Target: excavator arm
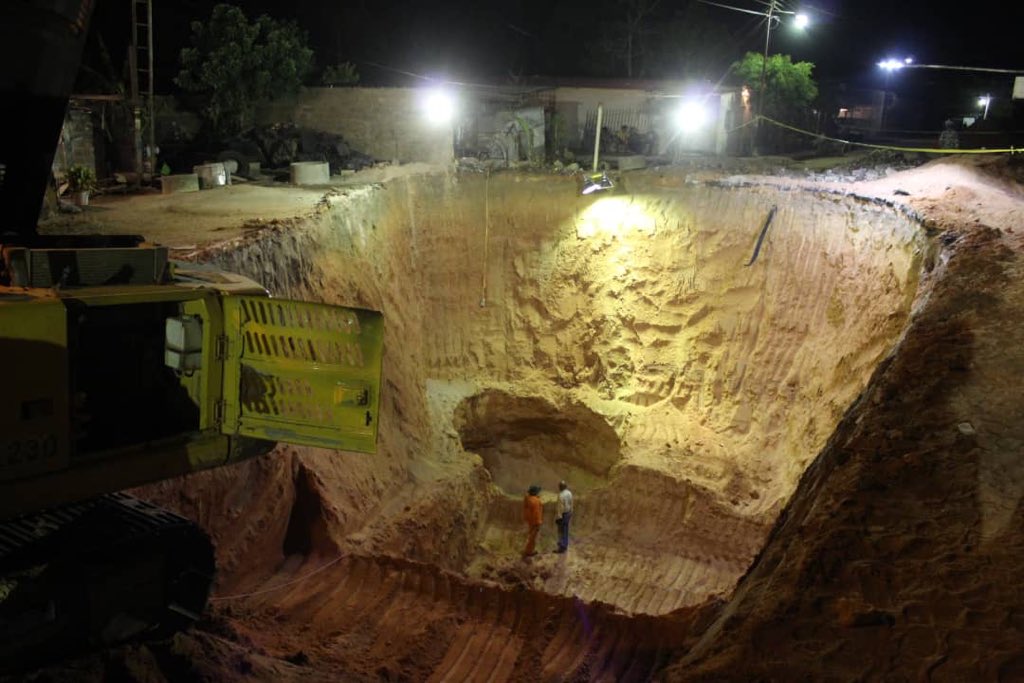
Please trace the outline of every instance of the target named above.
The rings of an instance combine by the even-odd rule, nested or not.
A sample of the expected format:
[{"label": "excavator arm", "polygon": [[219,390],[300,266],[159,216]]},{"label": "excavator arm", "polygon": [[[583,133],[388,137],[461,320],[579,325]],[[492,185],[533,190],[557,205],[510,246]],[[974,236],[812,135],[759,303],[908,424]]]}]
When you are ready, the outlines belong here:
[{"label": "excavator arm", "polygon": [[93,0],[0,0],[0,207],[0,355],[3,371],[0,381],[0,672],[9,672],[128,640],[165,636],[195,620],[204,608],[213,578],[214,558],[211,540],[192,522],[123,493],[123,489],[231,463],[268,451],[279,441],[361,452],[375,451],[380,400],[383,324],[378,312],[271,298],[260,285],[238,275],[168,261],[166,248],[145,244],[139,236],[39,236],[36,226],[93,6]]},{"label": "excavator arm", "polygon": [[4,123],[4,134],[0,136],[0,206],[4,207],[0,225],[0,234],[14,234],[26,241],[36,235],[36,224],[51,173],[51,167],[61,132],[68,102],[79,67],[93,7],[93,0],[4,0],[0,5],[0,114]]}]

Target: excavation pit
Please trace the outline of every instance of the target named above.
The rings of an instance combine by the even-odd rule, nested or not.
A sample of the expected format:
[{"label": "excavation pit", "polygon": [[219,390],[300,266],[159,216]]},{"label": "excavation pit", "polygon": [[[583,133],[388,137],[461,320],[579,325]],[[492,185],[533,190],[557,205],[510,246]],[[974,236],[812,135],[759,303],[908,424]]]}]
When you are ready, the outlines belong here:
[{"label": "excavation pit", "polygon": [[[691,182],[683,176],[649,170],[626,174],[620,195],[580,198],[572,178],[523,174],[410,176],[328,192],[309,215],[264,227],[225,244],[198,249],[197,258],[255,278],[276,295],[382,310],[386,337],[378,454],[371,456],[290,447],[264,460],[193,478],[186,495],[218,543],[221,595],[254,592],[288,581],[288,591],[263,593],[250,604],[295,632],[329,653],[341,671],[370,671],[403,658],[407,678],[463,678],[470,661],[514,662],[527,637],[514,626],[523,615],[505,602],[507,586],[527,590],[541,620],[569,599],[632,618],[665,619],[664,634],[733,592],[807,469],[905,331],[924,265],[935,261],[932,248],[915,220],[875,201],[753,184],[731,187]],[[559,479],[569,479],[578,497],[571,552],[522,563],[522,493],[533,482],[546,489],[541,548],[554,547],[553,493]],[[497,631],[469,657],[449,649],[477,641],[449,634],[452,620],[469,624],[492,609]],[[630,661],[629,624],[608,629],[609,647]],[[551,652],[561,667],[544,675],[569,676],[584,660]],[[348,558],[303,583],[335,547]],[[314,546],[321,550],[303,566],[295,566],[294,555]],[[222,191],[181,196],[191,202],[252,189]],[[315,513],[322,517],[308,535],[295,526]],[[401,620],[386,596],[413,605]],[[287,648],[268,638],[256,638],[264,649]],[[426,644],[423,628],[434,629],[439,644]],[[319,506],[299,505],[316,490]],[[287,198],[298,189],[273,188]]]},{"label": "excavation pit", "polygon": [[[359,475],[384,488],[401,481],[406,501],[369,515],[348,494],[343,467],[335,475],[344,527],[335,529],[340,547],[354,530],[376,548],[482,580],[503,580],[504,567],[516,564],[522,539],[521,496],[530,483],[541,484],[549,521],[558,480],[568,479],[576,490],[579,511],[573,531],[582,541],[559,575],[535,572],[524,579],[535,590],[599,601],[633,613],[663,614],[729,593],[749,566],[803,473],[904,330],[929,248],[915,220],[876,201],[767,186],[698,184],[676,175],[641,170],[624,178],[625,191],[602,197],[579,197],[571,178],[517,174],[412,176],[329,194],[313,217],[205,253],[205,258],[260,280],[276,295],[369,307],[384,312],[386,353],[380,454],[359,461]],[[553,544],[554,525],[545,523],[540,542]]]}]

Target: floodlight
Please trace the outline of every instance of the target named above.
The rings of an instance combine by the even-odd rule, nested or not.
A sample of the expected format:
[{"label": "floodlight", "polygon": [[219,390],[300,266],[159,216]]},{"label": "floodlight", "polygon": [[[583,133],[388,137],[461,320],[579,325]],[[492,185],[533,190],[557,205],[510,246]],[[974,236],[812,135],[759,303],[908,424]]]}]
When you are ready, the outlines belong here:
[{"label": "floodlight", "polygon": [[889,72],[901,69],[911,62],[890,58],[885,60],[878,62],[878,66],[884,70]]},{"label": "floodlight", "polygon": [[685,133],[691,133],[699,129],[705,125],[710,117],[707,108],[702,102],[695,100],[691,100],[683,103],[680,107],[677,113],[677,124],[681,131]]},{"label": "floodlight", "polygon": [[984,110],[983,116],[983,120],[987,120],[987,115],[993,98],[987,94],[978,98],[978,107]]},{"label": "floodlight", "polygon": [[605,171],[591,174],[584,177],[583,185],[580,192],[582,196],[611,189],[615,186]]},{"label": "floodlight", "polygon": [[440,125],[448,123],[454,118],[455,110],[455,100],[452,94],[446,91],[439,89],[435,89],[425,93],[422,102],[423,109],[426,117],[429,122],[436,125]]},{"label": "floodlight", "polygon": [[797,13],[794,18],[794,23],[795,27],[802,30],[808,27],[810,23],[810,19],[808,15],[803,13]]},{"label": "floodlight", "polygon": [[593,168],[590,174],[584,176],[583,183],[580,191],[581,195],[588,195],[593,193],[610,189],[614,186],[606,172],[599,172],[598,167],[600,144],[602,130],[603,110],[603,104],[599,103],[597,110],[597,117],[595,129],[595,142],[593,160]]}]

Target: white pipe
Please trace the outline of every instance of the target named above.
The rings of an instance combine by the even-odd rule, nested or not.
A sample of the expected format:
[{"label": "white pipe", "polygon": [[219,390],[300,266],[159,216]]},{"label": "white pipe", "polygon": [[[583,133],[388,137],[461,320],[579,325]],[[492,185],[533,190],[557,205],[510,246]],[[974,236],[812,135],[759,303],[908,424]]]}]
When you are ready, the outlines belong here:
[{"label": "white pipe", "polygon": [[481,296],[479,306],[482,308],[487,305],[487,290],[488,268],[489,244],[489,181],[490,169],[488,168],[485,173],[485,211],[483,249],[483,268],[481,286]]},{"label": "white pipe", "polygon": [[595,174],[598,170],[598,164],[600,140],[602,126],[603,112],[603,105],[599,103],[597,111],[597,119],[595,135],[595,142],[593,164],[593,171]]}]

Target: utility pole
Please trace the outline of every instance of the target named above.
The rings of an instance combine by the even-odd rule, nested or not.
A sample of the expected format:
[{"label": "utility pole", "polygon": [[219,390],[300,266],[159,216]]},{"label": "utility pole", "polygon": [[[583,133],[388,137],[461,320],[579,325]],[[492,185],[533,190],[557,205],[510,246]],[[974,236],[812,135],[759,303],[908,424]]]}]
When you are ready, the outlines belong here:
[{"label": "utility pole", "polygon": [[796,28],[802,30],[806,28],[810,22],[808,15],[797,11],[783,9],[778,0],[761,0],[761,4],[767,5],[767,11],[754,10],[722,3],[711,0],[696,0],[701,3],[743,13],[766,17],[767,24],[763,54],[762,68],[758,95],[755,109],[754,138],[754,155],[760,153],[758,148],[760,138],[761,120],[764,110],[764,102],[766,90],[767,64],[773,22],[782,22],[782,15],[790,15]]},{"label": "utility pole", "polygon": [[764,111],[764,103],[766,88],[766,80],[767,64],[772,24],[776,10],[776,4],[777,0],[769,0],[767,15],[767,23],[765,44],[764,48],[757,107],[755,114],[754,147],[754,155],[760,154],[761,128],[761,117]]}]

